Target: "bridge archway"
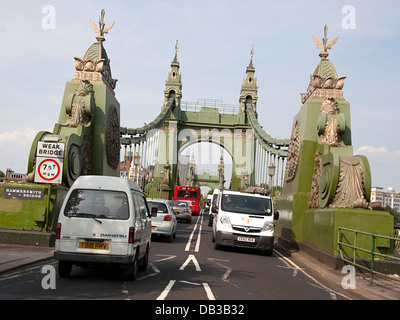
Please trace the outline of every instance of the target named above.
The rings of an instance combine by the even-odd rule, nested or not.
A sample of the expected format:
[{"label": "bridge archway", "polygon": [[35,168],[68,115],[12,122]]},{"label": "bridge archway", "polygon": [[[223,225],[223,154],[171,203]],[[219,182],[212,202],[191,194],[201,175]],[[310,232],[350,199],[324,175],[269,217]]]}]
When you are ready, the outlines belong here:
[{"label": "bridge archway", "polygon": [[144,155],[145,163],[144,167],[152,167],[151,181],[153,190],[149,195],[167,198],[172,196],[173,189],[179,178],[178,172],[179,156],[183,151],[193,145],[206,142],[217,145],[226,150],[232,160],[232,173],[229,187],[234,190],[239,190],[251,185],[261,185],[266,184],[268,179],[267,172],[268,165],[273,164],[277,167],[277,174],[272,181],[274,185],[283,183],[283,170],[290,139],[276,139],[267,134],[258,122],[257,105],[257,81],[255,77],[255,69],[253,65],[253,50],[250,63],[246,70],[246,75],[243,82],[238,105],[232,105],[224,104],[222,100],[200,99],[196,102],[188,102],[182,101],[182,85],[176,46],[175,57],[171,64],[171,69],[168,75],[164,92],[164,103],[158,117],[148,124],[140,128],[133,129],[121,128],[121,145],[134,145],[134,150],[139,150]]},{"label": "bridge archway", "polygon": [[[212,142],[197,142],[199,143],[194,143],[189,146],[183,146],[181,150],[178,151],[179,156],[177,184],[184,185],[191,185],[203,187],[207,186],[212,189],[221,188],[229,189],[231,183],[232,173],[232,158],[229,152],[220,145]],[[195,168],[195,174],[192,181],[189,174],[191,166]]]}]

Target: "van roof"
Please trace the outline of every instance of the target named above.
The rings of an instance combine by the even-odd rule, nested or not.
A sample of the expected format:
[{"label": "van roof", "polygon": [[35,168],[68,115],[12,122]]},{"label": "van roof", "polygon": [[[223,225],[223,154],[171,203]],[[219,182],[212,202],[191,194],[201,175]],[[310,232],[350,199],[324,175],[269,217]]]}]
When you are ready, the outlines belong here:
[{"label": "van roof", "polygon": [[143,192],[138,185],[130,180],[124,178],[108,176],[90,175],[85,175],[79,177],[74,183],[72,187],[73,188],[97,189],[116,190],[122,190],[127,192],[130,190],[134,190],[143,193]]},{"label": "van roof", "polygon": [[270,197],[264,194],[254,193],[240,191],[228,190],[222,190],[223,194],[233,194],[247,196],[261,197],[270,199]]}]

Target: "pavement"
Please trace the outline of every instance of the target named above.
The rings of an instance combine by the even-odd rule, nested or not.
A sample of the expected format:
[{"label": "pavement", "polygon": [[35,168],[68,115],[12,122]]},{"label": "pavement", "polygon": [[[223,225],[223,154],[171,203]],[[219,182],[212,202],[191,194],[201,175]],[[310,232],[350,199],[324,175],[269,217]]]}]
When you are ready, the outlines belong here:
[{"label": "pavement", "polygon": [[[28,246],[24,245],[0,244],[0,275],[35,263],[52,259],[54,252],[54,247]],[[372,286],[370,284],[370,275],[358,273],[356,275],[355,289],[347,289],[344,293],[348,292],[350,296],[360,300],[400,300],[400,281],[393,280],[374,275],[374,280]],[[341,274],[341,270],[334,270],[303,252],[299,251],[291,255],[290,259],[301,268],[304,268],[309,274],[317,275],[328,283],[333,290],[337,289],[343,292],[342,281],[345,274]]]}]

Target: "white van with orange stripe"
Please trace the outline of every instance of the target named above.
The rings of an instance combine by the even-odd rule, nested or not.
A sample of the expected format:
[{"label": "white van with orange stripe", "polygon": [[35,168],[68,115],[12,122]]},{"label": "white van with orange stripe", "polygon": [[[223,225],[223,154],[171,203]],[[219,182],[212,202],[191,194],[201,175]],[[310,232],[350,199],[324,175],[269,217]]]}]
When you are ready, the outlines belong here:
[{"label": "white van with orange stripe", "polygon": [[224,246],[229,246],[259,249],[268,255],[272,255],[274,244],[274,220],[279,219],[279,213],[273,209],[273,203],[270,197],[266,195],[265,190],[260,188],[252,188],[250,192],[241,192],[229,190],[222,190],[219,194],[215,205],[212,206],[212,210],[215,216],[213,222],[213,231],[212,240],[215,245],[215,249],[219,249]]},{"label": "white van with orange stripe", "polygon": [[57,227],[54,257],[58,260],[58,270],[61,277],[69,277],[73,265],[85,266],[100,263],[118,264],[126,267],[126,274],[129,280],[135,280],[138,268],[145,269],[147,268],[151,239],[151,214],[144,194],[136,184],[129,180],[117,177],[97,176],[81,176],[75,182],[69,191],[60,210]]}]

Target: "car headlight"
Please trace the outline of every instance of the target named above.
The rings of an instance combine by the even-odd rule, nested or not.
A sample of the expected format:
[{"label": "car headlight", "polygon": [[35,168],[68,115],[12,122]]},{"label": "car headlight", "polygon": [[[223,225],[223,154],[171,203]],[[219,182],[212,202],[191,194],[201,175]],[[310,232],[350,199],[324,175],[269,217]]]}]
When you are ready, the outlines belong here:
[{"label": "car headlight", "polygon": [[274,226],[273,222],[267,221],[264,225],[262,231],[272,231],[274,230]]},{"label": "car headlight", "polygon": [[229,218],[225,216],[222,216],[220,220],[222,224],[230,228],[232,228],[232,226]]}]

